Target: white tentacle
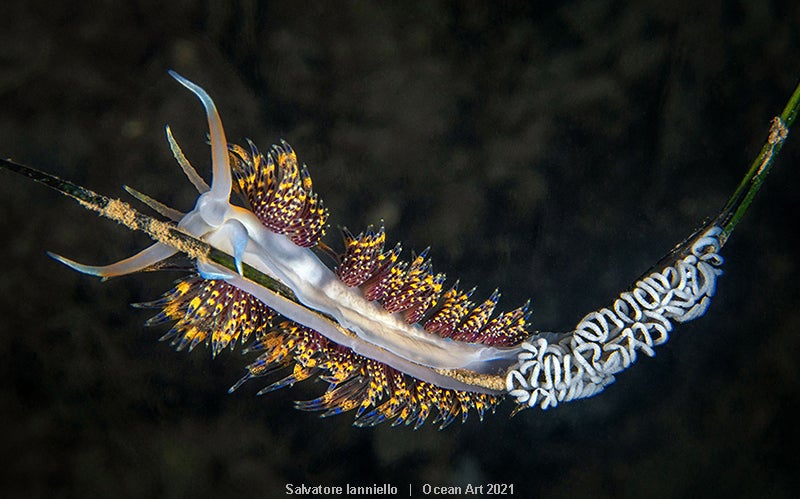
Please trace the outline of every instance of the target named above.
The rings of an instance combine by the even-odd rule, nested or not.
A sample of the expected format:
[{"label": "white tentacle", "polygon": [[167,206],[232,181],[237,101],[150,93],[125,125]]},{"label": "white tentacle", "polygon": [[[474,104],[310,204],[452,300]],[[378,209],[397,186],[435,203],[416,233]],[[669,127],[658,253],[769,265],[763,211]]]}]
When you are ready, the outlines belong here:
[{"label": "white tentacle", "polygon": [[[196,95],[202,103],[206,112],[209,129],[209,134],[212,152],[212,181],[210,191],[214,199],[228,202],[232,186],[232,179],[227,146],[227,142],[221,120],[213,100],[202,88],[173,71],[169,69],[168,73],[176,80]],[[199,191],[201,186],[197,186]]]},{"label": "white tentacle", "polygon": [[155,243],[135,255],[109,265],[99,266],[94,266],[82,264],[54,253],[48,252],[48,255],[63,264],[79,272],[100,277],[104,279],[128,274],[140,271],[168,258],[177,253],[176,249],[170,246],[160,243]]}]

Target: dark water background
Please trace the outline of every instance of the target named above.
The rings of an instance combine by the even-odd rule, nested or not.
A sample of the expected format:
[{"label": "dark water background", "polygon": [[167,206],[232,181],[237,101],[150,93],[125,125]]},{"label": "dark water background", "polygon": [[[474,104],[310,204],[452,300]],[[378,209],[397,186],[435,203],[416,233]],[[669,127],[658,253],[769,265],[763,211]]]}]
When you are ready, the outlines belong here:
[{"label": "dark water background", "polygon": [[[205,122],[197,100],[165,74],[171,67],[203,86],[217,101],[230,140],[252,139],[264,147],[284,137],[311,169],[316,188],[332,211],[329,241],[335,241],[337,224],[357,230],[385,218],[390,239],[418,251],[431,244],[435,268],[487,295],[500,286],[505,310],[533,298],[533,328],[567,330],[585,313],[605,304],[723,204],[763,142],[770,118],[779,112],[800,77],[800,2],[587,1],[494,6],[445,2],[101,2],[73,5],[11,1],[0,6],[0,153],[111,195],[123,197],[123,182],[181,209],[190,208],[194,192],[172,160],[162,133],[168,122],[195,165],[206,165]],[[240,376],[245,360],[228,352],[213,362],[205,350],[179,354],[155,341],[162,332],[141,327],[148,315],[126,304],[154,298],[168,288],[175,275],[142,275],[101,282],[72,272],[44,256],[47,249],[90,263],[106,263],[132,254],[149,243],[36,184],[0,173],[0,472],[2,497],[215,497],[282,494],[285,484],[394,484],[403,495],[427,485],[514,483],[517,496],[790,496],[800,485],[796,469],[800,333],[798,246],[800,139],[795,131],[757,201],[723,253],[727,261],[717,298],[706,318],[680,328],[653,359],[644,359],[601,396],[544,412],[532,409],[509,420],[510,401],[480,425],[476,418],[447,429],[353,428],[350,414],[327,420],[291,409],[291,400],[315,397],[324,385],[311,383],[258,399],[254,383],[229,396],[225,391]]]}]

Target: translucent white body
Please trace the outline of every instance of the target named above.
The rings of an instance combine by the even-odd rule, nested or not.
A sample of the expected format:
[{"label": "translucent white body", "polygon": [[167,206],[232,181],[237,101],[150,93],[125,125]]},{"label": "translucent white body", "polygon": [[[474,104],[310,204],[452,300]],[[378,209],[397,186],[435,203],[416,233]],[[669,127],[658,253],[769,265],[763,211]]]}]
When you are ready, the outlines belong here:
[{"label": "translucent white body", "polygon": [[[493,391],[469,385],[440,373],[436,370],[466,370],[483,374],[503,375],[523,351],[522,347],[496,347],[450,340],[427,332],[417,324],[408,324],[399,313],[388,313],[380,304],[366,300],[361,290],[346,286],[310,249],[297,246],[286,236],[272,232],[250,211],[230,203],[232,180],[226,140],[221,121],[213,101],[203,89],[175,73],[169,72],[174,78],[194,93],[203,103],[208,119],[212,161],[212,180],[210,188],[206,187],[187,163],[181,165],[200,192],[194,208],[179,220],[178,227],[218,249],[234,256],[239,273],[209,262],[197,261],[197,269],[204,277],[223,280],[251,294],[288,319],[315,330],[335,342],[351,348],[355,352],[385,364],[422,380],[447,388],[487,392]],[[107,266],[86,266],[58,256],[60,261],[84,273],[106,277],[126,274],[143,269],[175,254],[177,250],[157,242],[135,256]],[[243,262],[287,286],[299,300],[298,304],[241,276]]]}]

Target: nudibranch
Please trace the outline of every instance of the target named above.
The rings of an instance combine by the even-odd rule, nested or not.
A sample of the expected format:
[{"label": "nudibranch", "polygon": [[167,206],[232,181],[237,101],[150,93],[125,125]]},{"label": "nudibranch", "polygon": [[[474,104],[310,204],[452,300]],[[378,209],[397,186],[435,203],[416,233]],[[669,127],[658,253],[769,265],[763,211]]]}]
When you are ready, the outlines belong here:
[{"label": "nudibranch", "polygon": [[536,332],[529,329],[529,304],[497,314],[498,291],[481,301],[455,283],[446,287],[444,274],[434,272],[427,250],[402,261],[400,244],[389,248],[384,227],[370,227],[356,235],[343,228],[343,253],[337,254],[323,242],[329,215],[313,186],[307,167],[299,163],[295,151],[283,140],[263,155],[249,140],[246,147],[228,143],[214,102],[202,88],[170,70],[170,75],[200,99],[208,121],[212,176],[210,187],[189,163],[167,126],[167,139],[173,155],[199,194],[193,209],[184,214],[127,187],[130,193],[169,220],[161,221],[142,214],[125,204],[9,160],[0,160],[2,166],[40,181],[78,199],[83,205],[132,228],[147,232],[156,242],[136,255],[106,266],[88,266],[54,254],[50,256],[80,272],[106,278],[167,267],[174,256],[189,256],[189,273],[158,300],[138,305],[160,310],[146,325],[174,324],[164,336],[179,351],[205,345],[214,356],[237,345],[255,357],[230,393],[251,379],[274,376],[273,381],[257,393],[261,394],[317,376],[330,385],[317,399],[295,403],[298,409],[320,411],[323,417],[355,410],[355,425],[370,426],[386,421],[419,427],[431,417],[442,428],[474,410],[481,419],[508,394],[517,404],[515,411],[536,406],[544,409],[599,393],[642,354],[653,357],[656,347],[665,343],[676,324],[702,317],[714,295],[723,260],[719,252],[765,178],[793,123],[800,98],[799,86],[782,116],[774,119],[768,141],[743,181],[719,215],[678,246],[608,306],[588,313],[574,328],[564,333]]}]

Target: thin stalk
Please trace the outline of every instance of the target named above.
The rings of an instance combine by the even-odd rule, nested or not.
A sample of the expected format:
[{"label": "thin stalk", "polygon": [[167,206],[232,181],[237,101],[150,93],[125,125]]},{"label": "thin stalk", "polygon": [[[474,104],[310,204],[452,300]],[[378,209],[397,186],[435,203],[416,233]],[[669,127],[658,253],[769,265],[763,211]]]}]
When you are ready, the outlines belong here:
[{"label": "thin stalk", "polygon": [[723,232],[720,236],[720,242],[723,246],[747,210],[770,171],[776,157],[784,143],[800,109],[800,84],[798,84],[780,116],[773,118],[768,137],[759,154],[755,159],[741,182],[720,213],[710,224],[721,227]]}]

